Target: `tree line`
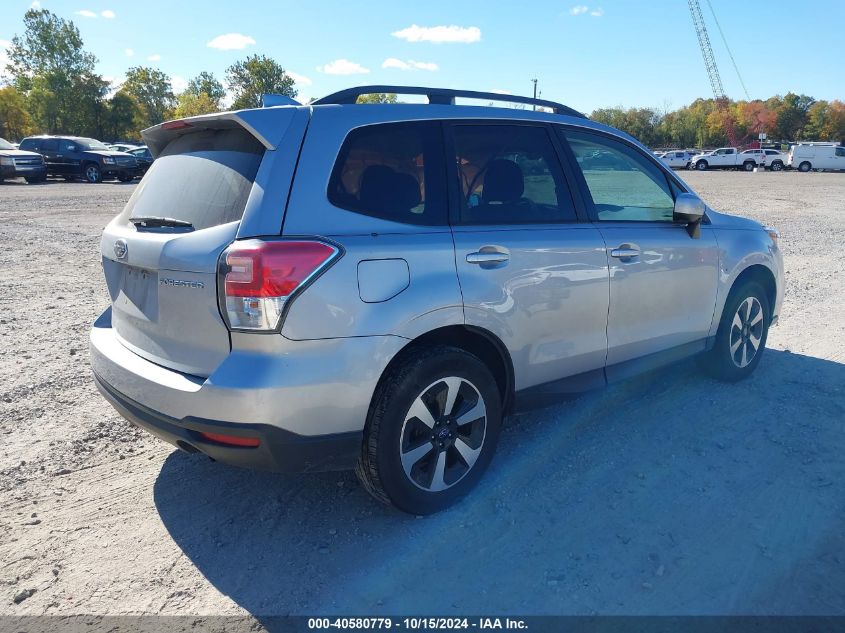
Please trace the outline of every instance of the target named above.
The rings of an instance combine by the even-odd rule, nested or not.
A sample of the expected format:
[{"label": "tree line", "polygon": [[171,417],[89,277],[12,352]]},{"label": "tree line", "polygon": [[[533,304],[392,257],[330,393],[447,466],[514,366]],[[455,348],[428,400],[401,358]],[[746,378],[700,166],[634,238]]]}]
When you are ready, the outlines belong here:
[{"label": "tree line", "polygon": [[[215,112],[225,109],[226,86],[232,96],[231,109],[259,107],[261,94],[272,93],[296,97],[294,82],[281,65],[267,56],[253,55],[228,67],[225,74],[225,85],[210,72],[203,72],[190,80],[185,91],[174,93],[170,76],[158,69],[139,65],[128,70],[124,81],[112,95],[110,83],[94,71],[98,58],[86,51],[77,26],[45,9],[29,9],[24,16],[24,32],[12,40],[6,72],[9,84],[0,88],[0,137],[16,140],[33,133],[65,133],[111,140],[138,139],[140,130],[165,120]],[[845,141],[845,104],[839,100],[827,101],[792,93],[763,100],[718,103],[712,99],[701,99],[671,112],[648,108],[604,108],[593,111],[589,117],[625,131],[651,147],[714,147],[728,144],[727,125],[732,124],[738,138],[747,142],[763,131],[774,141],[823,140]],[[396,95],[371,95],[358,99],[362,102],[396,102]]]},{"label": "tree line", "polygon": [[650,147],[698,148],[724,146],[728,144],[727,127],[731,124],[740,143],[746,143],[757,139],[760,132],[765,133],[770,141],[785,143],[796,141],[832,141],[845,142],[845,103],[838,100],[827,101],[789,92],[784,96],[775,96],[766,100],[738,101],[718,103],[713,99],[698,99],[689,105],[669,112],[646,108],[607,108],[595,110],[590,116],[593,120],[624,130]]},{"label": "tree line", "polygon": [[[223,111],[226,88],[211,72],[203,72],[190,80],[185,90],[175,95],[169,75],[156,68],[137,66],[129,69],[123,82],[112,95],[110,83],[94,70],[98,60],[92,53],[86,51],[78,29],[71,20],[66,20],[45,9],[30,9],[24,15],[24,34],[14,37],[8,53],[9,61],[5,69],[8,84],[0,88],[0,137],[16,140],[33,133],[70,134],[112,140],[138,139],[140,130],[168,119]],[[262,93],[275,93],[296,97],[294,81],[277,62],[263,55],[253,55],[230,66],[226,71],[225,80],[232,97],[231,109],[258,107]]]}]

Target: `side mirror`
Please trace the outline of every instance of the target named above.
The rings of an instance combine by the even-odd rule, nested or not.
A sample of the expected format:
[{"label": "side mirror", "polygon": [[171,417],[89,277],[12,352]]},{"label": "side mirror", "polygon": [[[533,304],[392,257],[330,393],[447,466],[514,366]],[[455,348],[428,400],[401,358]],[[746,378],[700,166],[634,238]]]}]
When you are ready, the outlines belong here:
[{"label": "side mirror", "polygon": [[676,197],[673,213],[673,222],[680,224],[686,224],[690,237],[697,239],[700,235],[700,224],[704,216],[705,206],[702,200],[694,194],[690,193],[681,193]]}]

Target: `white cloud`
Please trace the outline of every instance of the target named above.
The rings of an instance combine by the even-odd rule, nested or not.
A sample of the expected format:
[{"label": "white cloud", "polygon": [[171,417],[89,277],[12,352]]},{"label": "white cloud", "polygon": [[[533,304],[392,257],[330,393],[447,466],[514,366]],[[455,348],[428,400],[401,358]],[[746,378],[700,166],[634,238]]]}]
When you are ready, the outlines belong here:
[{"label": "white cloud", "polygon": [[161,55],[159,54],[153,54],[147,57],[148,62],[149,61],[155,62],[161,60]]},{"label": "white cloud", "polygon": [[590,9],[585,5],[577,5],[570,8],[569,13],[574,16],[580,15],[585,13]]},{"label": "white cloud", "polygon": [[134,50],[130,48],[126,48],[124,52],[127,57],[131,57],[134,56]]},{"label": "white cloud", "polygon": [[594,17],[600,17],[604,15],[604,11],[602,8],[598,8],[591,11],[590,15]]},{"label": "white cloud", "polygon": [[116,18],[116,16],[115,12],[109,9],[107,9],[102,11],[100,15],[104,18],[108,19],[112,19]]},{"label": "white cloud", "polygon": [[286,74],[292,78],[297,85],[304,86],[309,86],[313,83],[311,79],[303,75],[296,73],[292,71],[286,71]]},{"label": "white cloud", "polygon": [[33,0],[33,1],[30,8],[33,9],[37,10],[41,8],[41,4],[40,3],[38,0]]},{"label": "white cloud", "polygon": [[468,27],[464,27],[453,25],[445,26],[423,27],[413,24],[411,26],[392,33],[392,36],[412,42],[455,43],[472,43],[480,41],[481,37],[481,32],[479,28],[474,26]]},{"label": "white cloud", "polygon": [[326,65],[317,67],[318,71],[326,74],[339,75],[368,74],[371,71],[357,63],[341,58],[328,63]]},{"label": "white cloud", "polygon": [[382,64],[382,68],[393,68],[405,71],[412,70],[419,70],[436,71],[439,69],[436,63],[428,62],[420,62],[412,60],[405,61],[395,58],[387,58]]},{"label": "white cloud", "polygon": [[188,81],[183,77],[178,75],[171,76],[171,86],[174,94],[179,94],[183,92],[187,89],[188,85]]},{"label": "white cloud", "polygon": [[97,16],[98,15],[94,12],[90,10],[84,9],[86,10],[80,10],[75,12],[75,14],[83,17],[90,18],[96,18]]},{"label": "white cloud", "polygon": [[251,45],[255,45],[256,41],[252,37],[238,33],[228,33],[216,37],[207,43],[208,47],[220,50],[239,50]]}]

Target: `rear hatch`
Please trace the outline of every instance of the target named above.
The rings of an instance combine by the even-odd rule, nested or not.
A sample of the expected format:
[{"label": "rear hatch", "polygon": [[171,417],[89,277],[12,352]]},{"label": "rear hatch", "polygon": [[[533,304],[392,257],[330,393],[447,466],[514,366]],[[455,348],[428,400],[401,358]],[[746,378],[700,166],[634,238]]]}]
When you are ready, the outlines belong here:
[{"label": "rear hatch", "polygon": [[[228,114],[217,120],[205,116],[201,125],[175,122],[148,130],[151,149],[158,155],[121,214],[106,227],[101,244],[104,271],[112,303],[112,327],[121,342],[137,354],[160,365],[197,376],[207,377],[228,355],[230,348],[229,332],[218,309],[217,268],[220,253],[239,236],[239,228],[246,209],[262,197],[252,192],[269,142]],[[282,200],[279,221],[285,204]]]}]

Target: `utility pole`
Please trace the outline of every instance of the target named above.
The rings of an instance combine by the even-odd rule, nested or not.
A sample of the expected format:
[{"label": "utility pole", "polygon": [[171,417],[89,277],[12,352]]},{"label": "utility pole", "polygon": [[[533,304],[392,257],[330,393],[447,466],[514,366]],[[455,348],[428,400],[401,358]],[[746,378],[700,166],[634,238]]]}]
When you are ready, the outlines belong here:
[{"label": "utility pole", "polygon": [[[536,101],[537,97],[537,88],[538,80],[536,77],[532,79],[531,80],[533,84],[533,97]],[[532,106],[532,110],[536,112],[536,104],[535,104],[533,105]]]}]

